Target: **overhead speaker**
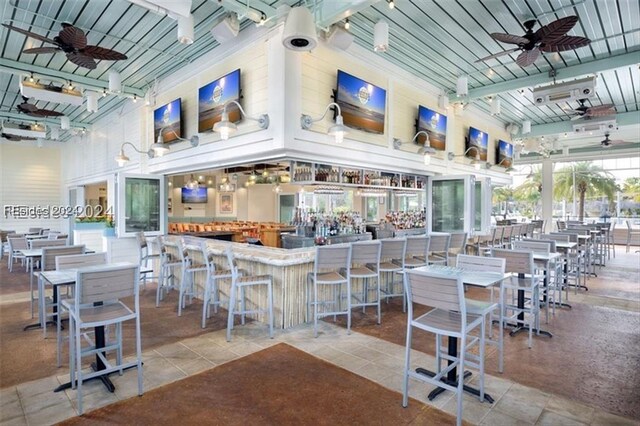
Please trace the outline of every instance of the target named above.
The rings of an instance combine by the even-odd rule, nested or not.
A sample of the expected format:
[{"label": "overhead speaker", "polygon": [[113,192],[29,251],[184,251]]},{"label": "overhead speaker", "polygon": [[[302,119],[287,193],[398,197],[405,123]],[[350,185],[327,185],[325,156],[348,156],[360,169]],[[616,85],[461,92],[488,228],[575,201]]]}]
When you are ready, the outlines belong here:
[{"label": "overhead speaker", "polygon": [[333,25],[326,38],[328,43],[333,46],[340,49],[345,50],[351,45],[354,39],[353,35],[342,27],[338,25]]},{"label": "overhead speaker", "polygon": [[290,10],[285,23],[282,41],[284,46],[289,49],[296,51],[309,51],[315,48],[318,43],[314,19],[310,11],[304,7],[295,7]]},{"label": "overhead speaker", "polygon": [[239,22],[236,13],[230,13],[220,18],[214,22],[213,26],[210,31],[212,35],[218,43],[222,44],[229,41],[233,39],[238,35],[239,31]]}]

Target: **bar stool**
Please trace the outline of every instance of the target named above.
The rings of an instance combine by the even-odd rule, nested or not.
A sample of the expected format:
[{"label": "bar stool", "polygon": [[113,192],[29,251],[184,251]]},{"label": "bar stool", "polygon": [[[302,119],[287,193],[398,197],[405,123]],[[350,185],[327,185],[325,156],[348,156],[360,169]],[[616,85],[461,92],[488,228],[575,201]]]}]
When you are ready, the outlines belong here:
[{"label": "bar stool", "polygon": [[404,260],[404,268],[414,268],[428,265],[427,259],[430,245],[430,238],[424,234],[423,236],[410,236],[406,237],[406,244]]},{"label": "bar stool", "polygon": [[[269,337],[273,339],[273,294],[272,277],[268,275],[245,276],[241,276],[235,261],[232,249],[229,245],[225,252],[232,275],[232,282],[230,292],[227,327],[227,341],[231,342],[231,330],[233,329],[234,315],[241,315],[241,323],[245,325],[245,314],[253,314],[268,313]],[[258,309],[258,302],[255,303],[257,309],[249,310],[246,309],[246,298],[245,289],[248,287],[255,287],[258,286],[265,286],[267,290],[267,309]],[[240,308],[236,309],[237,302],[240,302]]]},{"label": "bar stool", "polygon": [[[400,273],[404,271],[405,267],[406,250],[407,238],[400,238],[396,239],[381,239],[381,258],[379,271],[381,275],[385,273],[385,287],[381,288],[382,298],[387,300],[393,297],[402,296],[403,300],[403,312],[406,312],[406,296],[402,279]],[[400,289],[398,293],[394,288],[396,284],[400,284]],[[397,274],[401,280],[398,281],[394,280]]]},{"label": "bar stool", "polygon": [[[352,264],[350,274],[351,297],[355,299],[358,303],[351,303],[351,307],[363,307],[363,314],[367,306],[375,306],[377,310],[377,323],[381,324],[381,306],[380,301],[381,297],[380,288],[380,279],[379,275],[381,251],[381,243],[377,240],[369,241],[356,242],[351,244],[352,251],[351,256],[351,260]],[[376,299],[372,302],[369,301],[369,294],[372,289],[369,285],[369,279],[375,279],[375,287]],[[362,293],[356,293],[353,289],[353,280],[363,280],[363,288]],[[357,296],[361,295],[361,299]]]},{"label": "bar stool", "polygon": [[[182,243],[179,239],[173,242],[161,239],[161,266],[156,298],[156,307],[158,307],[160,302],[168,291],[172,289],[179,289],[178,316],[181,316],[182,309],[184,301],[183,296],[185,292],[185,287],[187,280],[188,257],[184,250]],[[175,282],[176,269],[180,269],[181,275],[180,283],[177,286]]]},{"label": "bar stool", "polygon": [[[317,246],[313,272],[307,273],[307,314],[311,313],[311,306],[313,306],[314,338],[318,336],[317,329],[317,322],[320,317],[343,314],[347,316],[347,330],[350,335],[351,319],[351,307],[350,278],[352,245],[342,245],[340,246]],[[319,286],[332,289],[333,300],[319,300]],[[348,291],[346,295],[347,305],[346,309],[340,309],[341,291],[343,283]],[[326,306],[333,305],[333,310],[318,312],[319,305]],[[326,291],[321,294],[326,296]],[[382,271],[382,263],[379,270]],[[313,288],[313,294],[310,293]]]},{"label": "bar stool", "polygon": [[149,276],[149,274],[153,274],[153,262],[159,260],[160,260],[160,253],[152,253],[151,250],[150,245],[143,231],[136,233],[136,238],[138,245],[139,253],[140,275],[143,282],[143,287],[146,287],[147,278],[159,278],[159,276]]},{"label": "bar stool", "polygon": [[430,243],[430,253],[428,259],[428,264],[441,264],[448,265],[448,256],[450,244],[451,234],[445,233],[434,233],[430,235],[431,240]]},{"label": "bar stool", "polygon": [[206,319],[210,318],[211,305],[214,305],[214,312],[217,313],[218,307],[221,303],[220,298],[218,280],[232,278],[232,271],[228,269],[217,269],[213,260],[213,256],[209,253],[206,240],[201,243],[201,249],[205,267],[207,273],[204,292],[203,303],[202,328],[206,328]]}]

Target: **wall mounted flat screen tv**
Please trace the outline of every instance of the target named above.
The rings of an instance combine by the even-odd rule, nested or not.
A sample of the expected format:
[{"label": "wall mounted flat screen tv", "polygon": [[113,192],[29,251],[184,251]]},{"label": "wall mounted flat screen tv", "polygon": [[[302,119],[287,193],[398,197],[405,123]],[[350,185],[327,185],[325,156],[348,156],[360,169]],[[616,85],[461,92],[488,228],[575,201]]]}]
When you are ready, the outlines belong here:
[{"label": "wall mounted flat screen tv", "polygon": [[182,204],[192,203],[196,204],[197,203],[207,203],[208,200],[207,195],[207,187],[201,187],[190,189],[192,188],[188,188],[182,187]]},{"label": "wall mounted flat screen tv", "polygon": [[475,158],[478,152],[480,155],[480,161],[487,161],[488,141],[488,134],[484,132],[473,127],[470,127],[467,142],[465,147],[465,151],[471,148],[475,149],[470,149],[466,156],[471,158]]},{"label": "wall mounted flat screen tv", "polygon": [[[240,102],[241,80],[240,68],[200,88],[198,100],[198,132],[202,133],[212,131],[213,126],[216,122],[220,121],[225,104],[230,101],[235,101]],[[237,105],[232,104],[227,107],[230,122],[236,123],[241,120],[241,115]]]},{"label": "wall mounted flat screen tv", "polygon": [[[423,106],[419,106],[418,113],[417,132],[426,131],[429,136],[430,146],[437,150],[444,151],[446,147],[446,135],[447,117],[437,112]],[[422,133],[416,140],[418,144],[423,145],[425,144],[426,138]]]},{"label": "wall mounted flat screen tv", "polygon": [[513,144],[503,140],[498,140],[498,146],[496,158],[496,164],[498,164],[502,167],[507,168],[512,166],[513,162]]},{"label": "wall mounted flat screen tv", "polygon": [[181,105],[181,97],[173,101],[154,110],[154,142],[156,142],[161,131],[163,136],[164,143],[172,143],[178,141],[182,136]]},{"label": "wall mounted flat screen tv", "polygon": [[338,70],[337,79],[337,88],[335,102],[340,106],[345,126],[361,130],[372,133],[383,134],[384,130],[386,97],[386,90],[371,84],[363,80],[353,76],[343,71]]}]

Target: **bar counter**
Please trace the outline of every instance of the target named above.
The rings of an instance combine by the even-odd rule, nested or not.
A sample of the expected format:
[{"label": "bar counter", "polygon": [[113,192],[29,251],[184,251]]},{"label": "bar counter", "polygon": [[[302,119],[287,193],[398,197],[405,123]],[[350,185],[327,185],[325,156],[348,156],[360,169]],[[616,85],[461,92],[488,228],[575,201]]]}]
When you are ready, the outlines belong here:
[{"label": "bar counter", "polygon": [[[204,260],[200,248],[201,241],[206,241],[209,252],[212,256],[217,269],[229,270],[224,250],[231,244],[239,269],[246,275],[269,275],[273,278],[274,322],[274,327],[284,329],[292,327],[305,322],[306,306],[306,285],[307,273],[312,272],[315,258],[315,247],[296,249],[284,249],[223,241],[189,236],[183,236],[186,247],[193,264],[202,264]],[[247,308],[252,309],[256,306],[262,309],[267,306],[267,298],[266,289],[260,288],[246,288]],[[202,295],[206,279],[205,272],[196,272],[194,276],[194,281],[197,287],[197,294]],[[230,280],[218,280],[222,301],[228,300],[230,285]],[[261,314],[257,319],[266,323],[265,315]],[[168,241],[180,238],[177,236],[167,236]],[[176,279],[180,279],[178,273]],[[192,309],[188,305],[186,309]]]}]

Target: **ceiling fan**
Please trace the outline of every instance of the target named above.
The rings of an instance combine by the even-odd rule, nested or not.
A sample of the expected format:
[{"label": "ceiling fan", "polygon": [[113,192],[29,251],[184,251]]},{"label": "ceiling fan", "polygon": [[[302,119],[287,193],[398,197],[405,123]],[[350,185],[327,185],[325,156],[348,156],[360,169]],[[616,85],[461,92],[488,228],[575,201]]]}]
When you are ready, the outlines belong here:
[{"label": "ceiling fan", "polygon": [[82,30],[68,23],[61,23],[63,29],[52,39],[43,36],[8,24],[1,24],[7,28],[41,41],[55,45],[57,47],[41,47],[26,49],[22,52],[29,54],[50,54],[60,52],[66,53],[68,60],[81,67],[91,69],[95,69],[97,65],[96,60],[126,60],[127,56],[119,52],[109,49],[97,46],[87,44],[87,38]]},{"label": "ceiling fan", "polygon": [[595,106],[589,107],[585,105],[586,99],[579,99],[580,106],[574,109],[568,109],[564,111],[571,114],[576,114],[570,119],[573,121],[583,118],[596,117],[601,117],[608,116],[616,114],[616,110],[614,104],[606,104]]},{"label": "ceiling fan", "polygon": [[28,103],[30,98],[23,96],[23,102],[15,107],[19,112],[35,117],[55,117],[64,116],[64,114],[60,112],[52,110],[38,108],[35,104]]},{"label": "ceiling fan", "polygon": [[606,148],[610,147],[612,145],[617,145],[625,143],[625,141],[623,140],[610,140],[610,133],[606,131],[605,135],[605,139],[600,142],[603,147]]},{"label": "ceiling fan", "polygon": [[567,16],[554,21],[547,25],[540,27],[537,31],[533,32],[533,28],[536,24],[536,19],[526,21],[523,24],[527,31],[523,36],[501,33],[491,33],[490,36],[496,40],[503,43],[516,44],[518,47],[494,54],[478,60],[474,62],[481,62],[518,51],[522,51],[516,59],[516,63],[522,67],[528,66],[534,63],[539,57],[542,52],[558,52],[575,49],[586,46],[592,41],[587,38],[576,36],[569,36],[565,34],[572,29],[578,20],[578,16]]}]

